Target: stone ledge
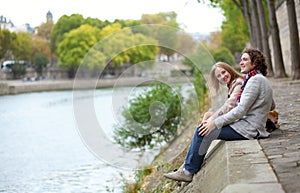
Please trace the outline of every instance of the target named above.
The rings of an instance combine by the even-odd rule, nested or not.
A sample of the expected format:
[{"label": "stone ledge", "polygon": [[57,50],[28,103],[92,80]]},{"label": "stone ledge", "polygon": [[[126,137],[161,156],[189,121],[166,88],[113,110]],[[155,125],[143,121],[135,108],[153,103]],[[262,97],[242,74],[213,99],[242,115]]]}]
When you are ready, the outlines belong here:
[{"label": "stone ledge", "polygon": [[24,82],[20,80],[8,81],[0,81],[0,95],[15,94],[27,93],[31,92],[52,91],[65,90],[88,89],[102,88],[111,87],[111,88],[116,87],[137,86],[144,85],[148,84],[153,81],[160,81],[171,84],[176,83],[188,83],[190,82],[189,78],[181,77],[169,77],[171,78],[165,77],[158,78],[146,77],[120,77],[122,78],[110,79],[92,79],[88,80],[84,79],[56,80],[45,80],[29,82]]},{"label": "stone ledge", "polygon": [[280,183],[279,185],[277,178],[274,173],[257,140],[248,140],[246,141],[236,141],[218,142],[215,148],[212,149],[206,160],[204,165],[198,174],[194,176],[193,182],[188,184],[182,188],[179,192],[192,192],[215,193],[221,192],[222,193],[231,193],[238,192],[236,193],[251,192],[255,193],[264,192],[285,193]]},{"label": "stone ledge", "polygon": [[273,193],[277,193],[284,192],[282,189],[281,185],[277,183],[266,183],[262,184],[237,184],[229,185],[220,193],[264,193],[268,192]]}]

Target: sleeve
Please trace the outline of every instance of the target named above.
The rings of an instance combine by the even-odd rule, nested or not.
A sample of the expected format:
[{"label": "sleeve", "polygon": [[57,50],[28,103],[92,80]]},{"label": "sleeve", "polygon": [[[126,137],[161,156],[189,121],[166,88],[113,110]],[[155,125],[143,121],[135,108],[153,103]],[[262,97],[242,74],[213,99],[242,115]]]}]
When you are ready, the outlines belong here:
[{"label": "sleeve", "polygon": [[260,90],[260,82],[258,78],[254,77],[250,79],[245,87],[241,97],[240,103],[237,106],[227,113],[223,115],[216,118],[215,121],[217,128],[221,128],[225,125],[227,125],[241,118],[246,115],[246,114],[256,100],[259,94]]},{"label": "sleeve", "polygon": [[210,118],[210,119],[214,119],[221,115],[225,114],[231,110],[235,107],[236,107],[236,102],[238,94],[240,91],[242,84],[241,82],[236,82],[238,83],[234,84],[231,92],[229,98],[225,101],[224,105],[221,106]]}]

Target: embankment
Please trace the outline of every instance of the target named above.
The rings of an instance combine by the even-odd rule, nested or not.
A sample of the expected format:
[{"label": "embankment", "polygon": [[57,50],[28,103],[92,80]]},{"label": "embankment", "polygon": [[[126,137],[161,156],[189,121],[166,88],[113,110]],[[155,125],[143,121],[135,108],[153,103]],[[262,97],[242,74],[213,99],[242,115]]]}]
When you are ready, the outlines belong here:
[{"label": "embankment", "polygon": [[164,82],[168,84],[177,83],[181,83],[190,82],[191,80],[185,77],[183,78],[179,77],[163,78],[159,78],[152,79],[154,78],[140,77],[130,77],[128,78],[110,79],[88,80],[52,80],[30,81],[23,81],[19,80],[9,81],[0,81],[0,95],[18,94],[23,93],[35,92],[50,91],[62,90],[85,89],[90,89],[110,87],[132,86],[136,86],[148,84],[153,81],[159,81]]}]

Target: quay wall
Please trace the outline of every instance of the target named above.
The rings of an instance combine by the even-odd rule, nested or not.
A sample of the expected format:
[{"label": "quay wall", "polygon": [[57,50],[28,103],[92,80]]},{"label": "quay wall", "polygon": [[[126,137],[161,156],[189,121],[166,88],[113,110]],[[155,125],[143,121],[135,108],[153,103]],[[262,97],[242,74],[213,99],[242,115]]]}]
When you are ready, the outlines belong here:
[{"label": "quay wall", "polygon": [[110,87],[134,86],[146,85],[154,81],[158,81],[163,82],[167,84],[180,83],[187,83],[192,81],[186,77],[176,77],[155,79],[151,78],[143,77],[131,77],[133,78],[110,79],[88,80],[53,80],[31,81],[25,81],[18,80],[0,81],[0,95],[5,95],[26,93],[33,92],[51,91],[64,90],[87,89],[103,88]]}]

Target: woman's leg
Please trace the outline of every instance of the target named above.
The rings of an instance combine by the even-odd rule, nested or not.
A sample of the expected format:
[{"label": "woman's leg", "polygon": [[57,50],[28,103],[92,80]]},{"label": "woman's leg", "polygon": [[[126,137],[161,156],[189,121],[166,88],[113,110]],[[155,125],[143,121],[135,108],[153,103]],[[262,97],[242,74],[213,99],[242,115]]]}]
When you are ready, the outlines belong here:
[{"label": "woman's leg", "polygon": [[225,126],[224,128],[218,129],[213,130],[209,135],[205,136],[199,136],[199,133],[197,127],[196,129],[186,158],[184,168],[191,173],[195,174],[199,171],[203,162],[208,149],[212,141],[216,139],[229,140],[243,140],[247,139],[239,134],[233,129],[229,126]]}]

